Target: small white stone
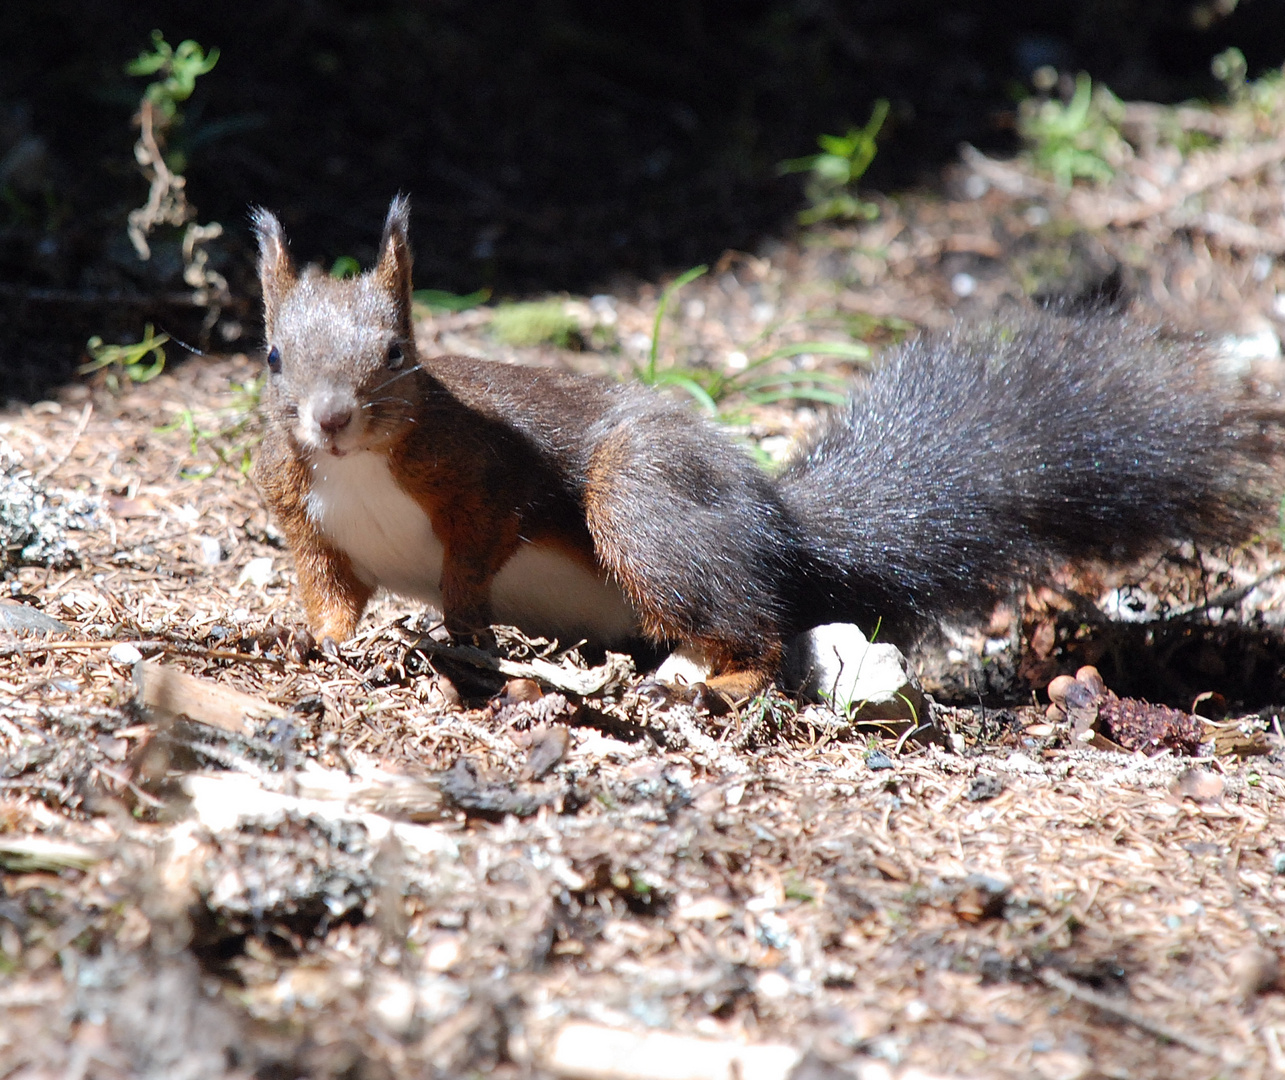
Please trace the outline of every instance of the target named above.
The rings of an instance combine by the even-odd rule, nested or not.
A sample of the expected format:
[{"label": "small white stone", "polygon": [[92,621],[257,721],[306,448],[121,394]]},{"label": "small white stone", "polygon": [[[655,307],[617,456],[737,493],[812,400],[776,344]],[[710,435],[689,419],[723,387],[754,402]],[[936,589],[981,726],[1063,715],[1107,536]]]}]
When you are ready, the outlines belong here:
[{"label": "small white stone", "polygon": [[219,564],[223,558],[222,546],[217,538],[203,535],[198,537],[200,562],[205,565],[212,566]]},{"label": "small white stone", "polygon": [[131,666],[142,660],[142,653],[134,646],[124,642],[113,645],[108,654],[110,660],[115,663],[126,666]]},{"label": "small white stone", "polygon": [[1270,361],[1280,358],[1282,352],[1280,337],[1268,326],[1262,326],[1251,333],[1225,336],[1217,344],[1217,358],[1220,366],[1229,376],[1238,377],[1247,374],[1255,362]]},{"label": "small white stone", "polygon": [[971,274],[960,272],[952,276],[950,286],[955,295],[962,298],[970,296],[976,291],[977,281]]},{"label": "small white stone", "polygon": [[895,646],[887,643],[872,644],[856,625],[843,623],[821,625],[787,643],[783,672],[786,684],[810,700],[827,702],[840,711],[853,710],[852,719],[887,719],[924,721],[927,717],[923,692],[908,660]]},{"label": "small white stone", "polygon": [[380,980],[370,999],[370,1007],[391,1032],[400,1034],[408,1031],[414,1018],[416,1005],[416,995],[414,987],[406,980],[395,976],[387,975]]},{"label": "small white stone", "polygon": [[759,995],[770,1000],[783,1000],[791,994],[791,984],[787,978],[775,971],[765,971],[759,975],[756,981],[756,990]]},{"label": "small white stone", "polygon": [[771,435],[759,440],[759,449],[775,462],[780,462],[785,460],[793,449],[794,441],[786,435]]},{"label": "small white stone", "polygon": [[269,555],[249,560],[241,572],[237,582],[238,586],[248,583],[256,587],[262,587],[268,584],[274,576],[273,559]]},{"label": "small white stone", "polygon": [[455,966],[461,954],[460,936],[456,934],[443,934],[433,939],[426,950],[424,956],[425,966],[430,970],[436,972],[445,972]]}]

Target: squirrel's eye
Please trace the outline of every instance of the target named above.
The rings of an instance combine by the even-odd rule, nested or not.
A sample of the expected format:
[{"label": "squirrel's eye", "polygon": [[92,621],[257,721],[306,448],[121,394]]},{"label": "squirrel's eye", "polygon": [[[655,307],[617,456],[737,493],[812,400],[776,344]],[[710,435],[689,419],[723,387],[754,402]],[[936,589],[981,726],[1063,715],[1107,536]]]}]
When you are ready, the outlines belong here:
[{"label": "squirrel's eye", "polygon": [[404,359],[404,352],[402,346],[398,344],[394,344],[389,347],[387,355],[387,366],[391,369],[395,370],[401,367]]},{"label": "squirrel's eye", "polygon": [[281,357],[279,349],[275,346],[269,348],[266,357],[266,362],[271,372],[278,373],[281,368]]}]

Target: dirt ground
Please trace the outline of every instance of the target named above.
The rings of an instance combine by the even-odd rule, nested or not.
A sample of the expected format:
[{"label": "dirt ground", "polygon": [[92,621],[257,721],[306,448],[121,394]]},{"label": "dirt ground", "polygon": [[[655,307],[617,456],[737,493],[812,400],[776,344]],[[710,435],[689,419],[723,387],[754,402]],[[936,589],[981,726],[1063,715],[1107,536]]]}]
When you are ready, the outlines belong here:
[{"label": "dirt ground", "polygon": [[[581,693],[518,680],[434,644],[424,612],[385,598],[336,657],[309,649],[288,556],[239,466],[257,431],[244,386],[259,374],[257,356],[190,358],[149,383],[112,388],[101,377],[0,416],[8,500],[21,479],[53,540],[11,559],[0,661],[0,1077],[23,1077],[902,1077],[1285,1077],[1285,756],[1280,542],[1270,533],[1235,552],[1184,554],[1145,567],[1068,573],[977,627],[957,627],[918,655],[931,687],[958,704],[934,713],[940,739],[905,739],[900,729],[860,728],[778,694],[719,719],[639,693],[639,677],[514,640],[509,662],[580,685]],[[782,344],[861,337],[876,345],[1052,287],[1123,289],[1143,314],[1230,339],[1248,395],[1279,386],[1285,148],[1272,158],[1200,160],[1209,177],[1102,194],[1082,206],[1017,168],[978,160],[952,178],[955,196],[884,200],[878,221],[726,258],[676,299],[661,354],[689,365],[739,365]],[[1155,665],[1157,695],[1190,710],[1196,693],[1217,688],[1227,718],[1202,725],[1199,755],[1123,753],[1080,742],[1025,691],[1088,659],[1123,693],[1132,667]],[[586,347],[578,351],[498,344],[483,308],[422,321],[422,346],[590,371],[623,370],[646,355],[659,289],[565,301]],[[1129,651],[1127,627],[1089,626],[1070,593],[1105,594],[1127,583],[1187,614],[1219,589],[1238,596],[1141,635],[1168,651]],[[771,455],[811,410],[732,402],[742,432]],[[63,629],[34,634],[14,627],[43,613]],[[835,366],[818,352],[789,362]]]}]

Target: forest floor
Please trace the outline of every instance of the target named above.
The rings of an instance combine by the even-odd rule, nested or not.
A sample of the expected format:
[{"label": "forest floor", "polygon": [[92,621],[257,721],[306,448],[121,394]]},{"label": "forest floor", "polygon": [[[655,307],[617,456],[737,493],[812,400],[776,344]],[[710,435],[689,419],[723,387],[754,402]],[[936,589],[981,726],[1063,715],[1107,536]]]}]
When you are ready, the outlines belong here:
[{"label": "forest floor", "polygon": [[[188,358],[145,384],[94,378],[0,415],[9,506],[25,483],[49,533],[9,570],[0,669],[0,1077],[489,1076],[622,1078],[1285,1077],[1285,767],[1281,550],[1272,534],[1229,553],[1181,553],[1144,567],[1068,571],[974,627],[954,627],[917,654],[930,689],[957,703],[933,713],[940,740],[903,740],[901,729],[861,728],[777,694],[721,719],[636,693],[641,676],[514,639],[509,659],[582,691],[518,681],[424,642],[433,622],[413,606],[382,598],[336,656],[308,650],[289,557],[240,466],[255,441],[256,356]],[[1111,191],[1062,191],[1023,168],[974,159],[948,180],[947,194],[884,200],[873,222],[817,229],[754,254],[732,253],[672,299],[660,364],[734,374],[790,344],[861,339],[876,347],[1046,291],[1121,291],[1141,314],[1213,336],[1253,396],[1281,385],[1285,151],[1278,136],[1179,162],[1165,178],[1144,152]],[[581,348],[501,343],[490,307],[423,318],[420,347],[618,374],[645,363],[660,289],[644,286],[629,295],[555,299]],[[1110,687],[1190,709],[1204,690],[1220,694],[1194,754],[1099,749],[1034,703],[1032,688],[1095,661]],[[733,388],[720,404],[741,433],[771,457],[815,412],[797,401],[754,402]],[[1187,618],[1117,625],[1073,600],[1128,594]],[[820,347],[772,361],[791,370],[850,370]],[[18,628],[43,614],[62,626],[43,635]]]}]

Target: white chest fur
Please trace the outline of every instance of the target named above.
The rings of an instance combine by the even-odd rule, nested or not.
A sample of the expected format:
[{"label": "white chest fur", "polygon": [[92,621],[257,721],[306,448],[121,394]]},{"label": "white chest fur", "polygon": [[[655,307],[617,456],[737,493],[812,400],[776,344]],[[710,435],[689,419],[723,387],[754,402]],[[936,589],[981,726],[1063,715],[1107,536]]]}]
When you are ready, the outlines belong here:
[{"label": "white chest fur", "polygon": [[[425,511],[394,481],[385,456],[364,452],[340,457],[323,457],[315,463],[306,503],[308,515],[334,546],[348,555],[359,578],[367,584],[428,603],[440,611],[443,548]],[[637,633],[637,617],[616,585],[553,549],[525,544],[505,563],[493,583],[491,600],[496,621],[515,624],[529,631],[555,635],[567,642],[585,636],[608,644]]]},{"label": "white chest fur", "polygon": [[306,502],[308,515],[330,541],[349,557],[357,574],[365,583],[441,606],[440,584],[443,550],[426,514],[393,479],[385,456],[364,452],[340,457],[322,456],[313,466],[311,488]]}]

